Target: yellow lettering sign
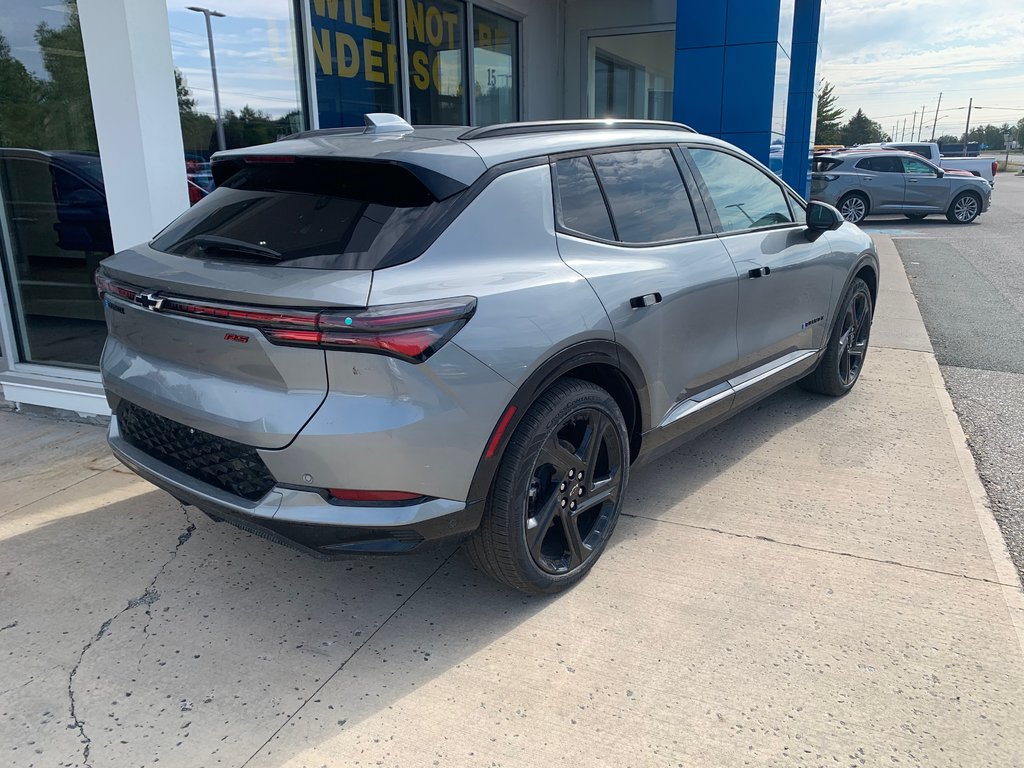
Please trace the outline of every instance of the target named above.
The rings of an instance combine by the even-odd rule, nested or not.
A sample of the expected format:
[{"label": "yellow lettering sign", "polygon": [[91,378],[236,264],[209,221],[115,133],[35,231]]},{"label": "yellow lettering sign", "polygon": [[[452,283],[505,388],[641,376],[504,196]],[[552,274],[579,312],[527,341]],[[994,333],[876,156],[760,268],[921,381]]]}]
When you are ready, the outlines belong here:
[{"label": "yellow lettering sign", "polygon": [[436,7],[432,6],[426,9],[426,28],[427,38],[431,46],[437,47],[441,45],[443,38],[443,22],[440,11]]},{"label": "yellow lettering sign", "polygon": [[363,39],[363,52],[365,63],[365,77],[368,82],[385,83],[385,77],[383,69],[383,52],[384,48],[381,41],[368,37]]},{"label": "yellow lettering sign", "polygon": [[332,58],[332,54],[329,29],[325,29],[315,30],[312,39],[314,52],[321,71],[326,75],[333,75]]},{"label": "yellow lettering sign", "polygon": [[413,74],[412,81],[414,86],[420,90],[427,90],[430,82],[430,76],[429,61],[426,52],[420,50],[414,52],[411,59],[411,63],[413,68]]},{"label": "yellow lettering sign", "polygon": [[336,44],[338,77],[354,78],[358,74],[360,67],[360,59],[359,48],[354,38],[346,33],[337,32],[335,36]]}]

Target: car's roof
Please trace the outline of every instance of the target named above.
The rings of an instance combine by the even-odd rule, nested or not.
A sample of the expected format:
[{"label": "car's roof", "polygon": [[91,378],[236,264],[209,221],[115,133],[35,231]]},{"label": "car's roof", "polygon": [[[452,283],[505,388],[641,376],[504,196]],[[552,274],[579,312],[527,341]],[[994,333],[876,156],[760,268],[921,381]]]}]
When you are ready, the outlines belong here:
[{"label": "car's roof", "polygon": [[428,169],[468,186],[490,168],[501,163],[547,155],[606,147],[654,143],[678,143],[682,141],[728,146],[725,142],[699,134],[680,124],[633,120],[627,121],[596,120],[592,121],[551,121],[547,123],[509,124],[474,130],[465,126],[418,126],[399,131],[374,132],[370,129],[337,129],[305,132],[272,144],[217,153],[213,156],[214,163],[254,156],[276,155],[375,160]]}]

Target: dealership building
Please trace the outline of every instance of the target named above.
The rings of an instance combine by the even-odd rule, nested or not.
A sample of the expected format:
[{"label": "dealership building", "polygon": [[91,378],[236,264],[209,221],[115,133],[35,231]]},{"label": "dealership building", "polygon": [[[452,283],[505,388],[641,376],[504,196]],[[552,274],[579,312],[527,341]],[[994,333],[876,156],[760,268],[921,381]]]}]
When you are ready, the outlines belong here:
[{"label": "dealership building", "polygon": [[[0,16],[0,390],[7,401],[95,415],[108,413],[97,370],[106,330],[92,278],[98,262],[114,251],[149,239],[210,189],[209,156],[215,149],[269,141],[300,130],[361,125],[365,112],[396,112],[414,125],[472,124],[582,117],[676,120],[739,145],[806,195],[813,129],[822,0],[319,0],[197,0],[225,16],[196,13],[180,0],[3,0]],[[209,77],[208,22],[222,74],[220,90]],[[219,127],[209,107],[226,102]],[[269,106],[263,111],[238,106],[243,99]]]}]

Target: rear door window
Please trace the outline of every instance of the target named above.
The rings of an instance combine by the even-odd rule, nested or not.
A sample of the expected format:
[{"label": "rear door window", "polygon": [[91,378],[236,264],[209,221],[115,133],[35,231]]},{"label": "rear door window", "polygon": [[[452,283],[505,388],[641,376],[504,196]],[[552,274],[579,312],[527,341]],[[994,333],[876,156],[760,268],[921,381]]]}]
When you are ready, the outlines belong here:
[{"label": "rear door window", "polygon": [[738,157],[718,150],[701,148],[690,148],[689,152],[707,187],[723,231],[730,232],[788,224],[794,221],[787,199],[782,187],[766,172]]},{"label": "rear door window", "polygon": [[319,269],[374,269],[395,261],[395,254],[430,227],[458,195],[439,203],[411,171],[394,164],[305,158],[264,159],[239,164],[239,170],[160,233],[151,244],[155,249],[190,257]]},{"label": "rear door window", "polygon": [[615,237],[607,207],[599,185],[588,157],[574,157],[555,161],[560,224],[567,230],[607,240],[614,240]]},{"label": "rear door window", "polygon": [[700,235],[693,208],[679,169],[671,150],[659,147],[655,149],[594,154],[592,159],[607,198],[617,236],[622,243],[643,244],[670,241]]},{"label": "rear door window", "polygon": [[903,166],[898,156],[887,155],[889,156],[881,156],[865,158],[859,161],[856,165],[858,169],[881,173],[903,173]]}]

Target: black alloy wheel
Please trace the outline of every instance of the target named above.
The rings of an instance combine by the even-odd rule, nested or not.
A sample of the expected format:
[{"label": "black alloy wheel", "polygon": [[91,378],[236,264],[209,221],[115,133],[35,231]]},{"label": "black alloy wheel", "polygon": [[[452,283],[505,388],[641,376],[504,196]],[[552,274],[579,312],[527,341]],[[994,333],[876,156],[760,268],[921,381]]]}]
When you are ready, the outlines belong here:
[{"label": "black alloy wheel", "polygon": [[554,383],[528,409],[510,437],[501,458],[479,529],[465,542],[465,552],[476,567],[497,580],[528,594],[552,594],[567,589],[586,575],[604,551],[615,529],[628,481],[630,456],[629,435],[624,417],[613,395],[594,383],[566,377]]},{"label": "black alloy wheel", "polygon": [[525,534],[531,555],[539,568],[550,574],[565,574],[580,567],[601,548],[610,532],[612,519],[619,503],[623,476],[621,439],[607,415],[595,409],[582,409],[572,414],[554,429],[543,446],[532,473],[525,519]]},{"label": "black alloy wheel", "polygon": [[871,322],[871,301],[870,294],[866,287],[856,292],[848,303],[842,321],[839,343],[838,372],[840,382],[847,388],[852,387],[860,373],[866,356]]},{"label": "black alloy wheel", "polygon": [[863,279],[855,278],[847,290],[838,312],[831,334],[816,367],[799,382],[807,390],[833,396],[841,396],[850,391],[858,380],[863,368],[867,354],[873,313],[873,301],[869,287]]}]

